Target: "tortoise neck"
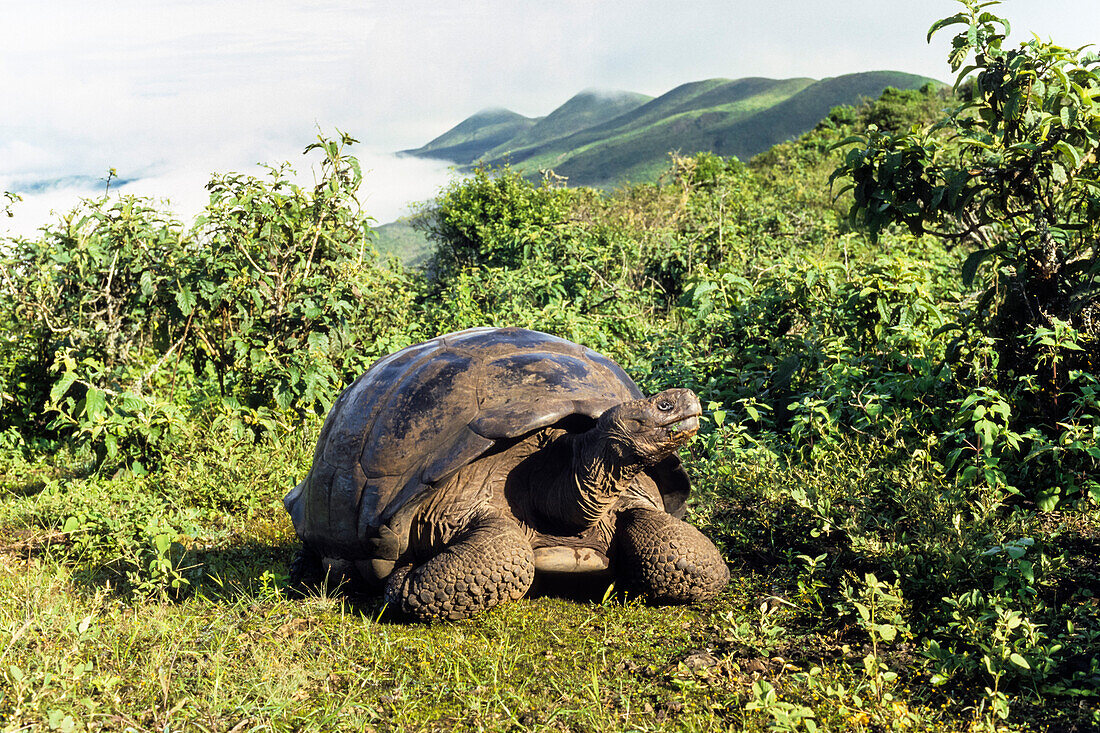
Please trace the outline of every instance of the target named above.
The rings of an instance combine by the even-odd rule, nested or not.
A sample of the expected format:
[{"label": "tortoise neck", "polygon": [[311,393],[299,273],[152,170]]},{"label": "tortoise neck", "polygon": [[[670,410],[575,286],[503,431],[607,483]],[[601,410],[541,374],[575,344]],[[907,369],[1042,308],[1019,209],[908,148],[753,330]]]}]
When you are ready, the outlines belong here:
[{"label": "tortoise neck", "polygon": [[574,529],[585,529],[605,518],[608,508],[617,501],[642,468],[640,461],[627,459],[623,454],[622,447],[608,437],[606,432],[598,427],[584,433],[570,436],[572,443],[571,462],[558,477],[550,494],[551,506],[546,508],[558,519]]}]

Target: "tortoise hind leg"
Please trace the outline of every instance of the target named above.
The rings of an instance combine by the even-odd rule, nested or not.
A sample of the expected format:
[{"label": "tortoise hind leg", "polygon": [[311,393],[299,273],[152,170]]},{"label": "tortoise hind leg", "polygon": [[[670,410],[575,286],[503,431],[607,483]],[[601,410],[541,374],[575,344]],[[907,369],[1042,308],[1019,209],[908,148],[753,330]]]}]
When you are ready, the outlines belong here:
[{"label": "tortoise hind leg", "polygon": [[623,580],[629,589],[638,592],[659,603],[683,603],[711,599],[719,593],[729,581],[729,570],[715,545],[696,528],[662,511],[643,509],[632,509],[619,516],[616,536],[619,544],[617,576]]},{"label": "tortoise hind leg", "polygon": [[462,619],[506,601],[518,599],[526,593],[533,580],[535,567],[531,546],[515,521],[496,514],[486,514],[477,516],[446,548],[423,564],[401,566],[394,571],[387,582],[385,594],[387,602],[422,620],[434,618],[452,620]]}]

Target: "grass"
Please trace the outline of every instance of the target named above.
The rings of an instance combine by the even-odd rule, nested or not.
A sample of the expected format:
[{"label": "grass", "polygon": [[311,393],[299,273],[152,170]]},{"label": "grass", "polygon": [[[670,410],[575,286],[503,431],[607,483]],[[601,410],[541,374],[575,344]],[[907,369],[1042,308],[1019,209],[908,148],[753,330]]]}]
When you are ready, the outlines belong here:
[{"label": "grass", "polygon": [[424,626],[389,622],[375,604],[357,605],[339,596],[289,600],[266,568],[254,567],[253,583],[204,590],[179,603],[161,599],[125,603],[106,588],[75,588],[69,575],[52,563],[5,554],[0,576],[0,637],[3,686],[0,704],[8,729],[203,730],[534,730],[719,730],[764,727],[743,708],[753,679],[770,679],[779,684],[797,668],[774,657],[733,662],[715,651],[722,643],[720,619],[754,616],[753,583],[740,580],[715,606],[699,608],[652,608],[636,603],[592,603],[549,598],[525,599],[465,622]]},{"label": "grass", "polygon": [[[958,701],[930,691],[917,674],[875,682],[859,668],[870,642],[853,624],[835,625],[796,554],[806,543],[804,518],[786,501],[763,506],[748,495],[762,482],[776,485],[800,477],[750,461],[725,465],[704,462],[694,520],[720,542],[734,569],[734,581],[716,602],[684,607],[653,607],[595,587],[561,597],[550,590],[463,622],[420,625],[391,616],[376,598],[335,594],[293,598],[286,591],[285,569],[298,544],[279,499],[286,488],[308,466],[316,424],[295,437],[249,446],[211,436],[145,478],[81,476],[64,455],[30,465],[12,454],[5,458],[0,506],[0,715],[4,731],[59,730],[273,730],[806,730],[806,720],[824,730],[871,730],[906,719],[911,730],[969,730],[976,717]],[[190,584],[182,590],[136,588],[91,549],[74,553],[72,535],[58,530],[73,508],[94,501],[143,506],[166,487],[175,487],[162,511],[166,521],[188,511],[195,535],[176,537],[188,550],[175,561]],[[890,666],[904,670],[909,649],[890,651]],[[120,498],[112,484],[124,486],[130,497]]]},{"label": "grass", "polygon": [[383,257],[394,256],[398,258],[405,267],[416,267],[424,265],[430,257],[433,251],[433,244],[423,233],[415,230],[408,220],[402,219],[375,227],[374,232],[374,243],[377,250]]},{"label": "grass", "polygon": [[[105,592],[75,595],[62,579],[40,567],[5,573],[0,584],[7,599],[0,627],[7,643],[5,711],[11,724],[32,725],[69,718],[92,727],[149,729],[256,728],[276,729],[467,728],[507,729],[560,723],[590,729],[616,729],[672,703],[663,683],[669,651],[687,648],[697,619],[686,609],[654,618],[657,610],[626,606],[590,608],[555,600],[526,600],[465,623],[424,627],[379,622],[376,607],[356,607],[343,599],[319,598],[290,602],[271,586],[228,588],[220,598],[197,595],[181,603],[147,602],[135,607],[115,601]],[[648,630],[644,645],[634,645],[625,631],[639,626]],[[704,698],[689,707],[688,714],[699,718]]]}]

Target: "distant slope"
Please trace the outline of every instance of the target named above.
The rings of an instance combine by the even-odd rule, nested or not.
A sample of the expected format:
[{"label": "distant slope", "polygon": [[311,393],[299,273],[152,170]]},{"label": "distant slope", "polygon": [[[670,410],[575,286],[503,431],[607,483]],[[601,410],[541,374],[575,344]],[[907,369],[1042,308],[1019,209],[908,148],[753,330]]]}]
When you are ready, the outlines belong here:
[{"label": "distant slope", "polygon": [[[488,125],[476,115],[411,154],[445,158],[468,166],[480,160],[493,164],[508,163],[529,174],[549,167],[575,185],[605,185],[652,180],[667,167],[669,152],[688,154],[705,151],[747,159],[813,128],[834,106],[857,103],[864,98],[877,98],[887,86],[910,90],[936,80],[901,72],[874,71],[846,75],[819,81],[804,78],[779,80],[761,78],[713,79],[684,84],[648,102],[643,95],[620,93],[603,97],[591,92],[581,93],[540,121],[515,115],[495,121],[493,138],[502,138],[511,124],[517,132],[491,146],[486,145]],[[477,131],[479,144],[471,144],[471,131]]]},{"label": "distant slope", "polygon": [[396,256],[405,267],[424,266],[433,252],[433,244],[424,233],[414,228],[406,218],[380,225],[373,228],[375,248],[382,257]]},{"label": "distant slope", "polygon": [[793,96],[813,83],[810,79],[779,80],[750,78],[737,80],[715,79],[685,84],[624,115],[557,141],[513,153],[512,163],[523,170],[551,168],[577,185],[596,185],[629,179],[638,180],[649,179],[666,166],[669,151],[693,152],[713,149],[715,142],[714,130],[745,120]]},{"label": "distant slope", "polygon": [[503,144],[536,125],[539,120],[528,118],[503,108],[491,108],[479,112],[420,148],[402,151],[398,154],[446,160],[461,164],[469,163],[479,158],[488,151]]},{"label": "distant slope", "polygon": [[680,115],[696,113],[707,110],[724,110],[736,115],[747,114],[774,104],[778,100],[786,98],[812,83],[812,79],[799,79],[777,80],[762,78],[745,78],[737,80],[715,79],[688,83],[677,87],[634,111],[608,123],[586,131],[585,137],[590,143],[610,134],[622,134],[640,131],[651,125],[670,120]]},{"label": "distant slope", "polygon": [[714,152],[726,156],[735,155],[744,160],[765,151],[774,145],[791,139],[810,130],[829,113],[832,108],[839,105],[854,105],[865,99],[877,99],[888,86],[898,89],[918,89],[928,83],[941,83],[926,77],[898,72],[876,71],[851,74],[825,79],[815,83],[787,100],[759,113],[749,120],[738,122],[726,129],[718,131]]},{"label": "distant slope", "polygon": [[[778,144],[810,130],[837,105],[855,104],[864,98],[877,98],[887,86],[904,89],[917,88],[932,80],[918,76],[893,72],[866,72],[817,81],[793,80],[742,100],[740,105],[723,104],[691,109],[658,120],[647,126],[632,125],[626,130],[611,129],[603,131],[604,139],[571,148],[547,149],[519,165],[522,169],[551,168],[575,185],[610,185],[623,182],[652,180],[667,167],[669,151],[688,155],[705,150],[746,160]],[[784,96],[791,88],[789,82],[804,82],[800,89]]]},{"label": "distant slope", "polygon": [[525,131],[497,147],[486,152],[482,157],[492,159],[510,157],[513,151],[548,143],[601,124],[633,110],[652,100],[650,96],[633,92],[617,90],[586,90],[576,95]]}]

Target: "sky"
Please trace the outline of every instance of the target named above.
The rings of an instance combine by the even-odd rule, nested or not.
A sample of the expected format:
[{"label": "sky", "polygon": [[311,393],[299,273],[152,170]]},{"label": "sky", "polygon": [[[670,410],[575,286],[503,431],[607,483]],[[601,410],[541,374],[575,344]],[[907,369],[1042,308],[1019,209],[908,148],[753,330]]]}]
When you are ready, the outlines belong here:
[{"label": "sky", "polygon": [[[962,9],[955,0],[752,0],[555,0],[373,1],[369,0],[98,0],[0,0],[0,189],[23,195],[12,219],[0,218],[0,233],[29,234],[87,196],[102,194],[109,168],[127,183],[110,191],[152,197],[187,222],[206,202],[205,184],[213,172],[262,173],[257,164],[291,161],[305,183],[312,180],[309,160],[300,153],[320,133],[346,132],[361,141],[354,149],[367,172],[361,192],[365,210],[381,224],[404,214],[408,203],[429,199],[456,174],[445,162],[395,157],[394,151],[419,147],[482,108],[503,106],[528,116],[543,116],[583,89],[621,89],[657,96],[682,83],[717,77],[819,78],[883,68],[950,80],[946,57],[951,31],[943,31],[927,44],[925,34],[932,22]],[[1072,48],[1100,41],[1100,0],[1007,0],[993,11],[1012,20],[1014,42],[1035,34]]]}]

